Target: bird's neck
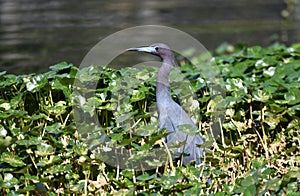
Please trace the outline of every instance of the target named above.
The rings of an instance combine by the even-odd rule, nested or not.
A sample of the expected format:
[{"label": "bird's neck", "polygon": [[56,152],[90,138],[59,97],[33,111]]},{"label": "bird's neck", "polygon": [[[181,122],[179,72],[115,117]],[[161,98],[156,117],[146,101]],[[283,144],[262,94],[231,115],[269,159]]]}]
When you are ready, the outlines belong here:
[{"label": "bird's neck", "polygon": [[171,99],[170,92],[169,76],[171,71],[173,67],[176,63],[174,57],[173,58],[169,58],[166,60],[164,59],[161,67],[158,73],[156,89],[156,92],[157,102],[161,102],[163,100],[167,100]]}]

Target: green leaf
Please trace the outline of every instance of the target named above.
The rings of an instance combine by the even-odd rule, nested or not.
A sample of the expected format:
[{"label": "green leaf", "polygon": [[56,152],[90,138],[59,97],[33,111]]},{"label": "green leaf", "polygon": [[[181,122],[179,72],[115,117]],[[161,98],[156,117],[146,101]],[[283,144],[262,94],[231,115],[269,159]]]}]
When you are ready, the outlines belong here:
[{"label": "green leaf", "polygon": [[4,179],[1,183],[1,187],[7,188],[11,188],[15,186],[18,186],[18,180],[14,177],[12,173],[5,173],[4,175]]},{"label": "green leaf", "polygon": [[72,183],[70,186],[70,190],[74,192],[80,192],[81,189],[82,191],[85,186],[85,180],[82,180],[77,183],[75,184]]},{"label": "green leaf", "polygon": [[55,155],[51,155],[49,158],[48,156],[43,158],[40,162],[37,163],[37,166],[41,166],[41,167],[52,164],[56,163],[61,161],[61,157]]},{"label": "green leaf", "polygon": [[56,174],[63,173],[67,173],[71,172],[72,165],[71,164],[67,164],[65,165],[54,165],[48,168],[43,172],[46,174]]},{"label": "green leaf", "polygon": [[51,70],[58,71],[70,68],[72,65],[73,64],[69,64],[66,62],[62,62],[60,63],[49,67]]},{"label": "green leaf", "polygon": [[263,49],[259,46],[252,46],[254,47],[247,48],[247,53],[248,57],[256,58],[260,58],[263,57],[264,53],[263,51],[262,53]]},{"label": "green leaf", "polygon": [[0,162],[5,162],[9,164],[14,167],[21,167],[27,165],[17,156],[19,155],[15,155],[11,152],[3,152],[0,159]]},{"label": "green leaf", "polygon": [[194,135],[198,133],[198,128],[193,125],[189,124],[182,124],[184,125],[179,125],[177,126],[178,130],[189,135]]},{"label": "green leaf", "polygon": [[288,92],[284,94],[284,96],[285,100],[289,101],[288,103],[293,105],[294,104],[300,103],[300,89],[294,88],[290,88]]},{"label": "green leaf", "polygon": [[131,112],[124,114],[123,114],[116,119],[116,123],[121,123],[127,120],[132,119],[132,116],[137,113],[137,111],[135,112]]},{"label": "green leaf", "polygon": [[17,140],[16,143],[22,146],[26,146],[37,145],[41,143],[42,141],[43,140],[39,137],[30,137],[30,139],[27,139]]},{"label": "green leaf", "polygon": [[48,78],[47,74],[38,74],[40,75],[36,75],[29,78],[29,80],[26,84],[27,91],[32,92],[36,92],[45,87],[46,84],[48,84]]},{"label": "green leaf", "polygon": [[145,181],[153,179],[157,177],[157,174],[150,175],[147,173],[144,174],[136,177],[137,180],[141,181]]},{"label": "green leaf", "polygon": [[54,154],[54,149],[51,145],[44,143],[40,143],[42,144],[37,145],[37,150],[35,152],[36,155],[42,156],[46,156]]}]

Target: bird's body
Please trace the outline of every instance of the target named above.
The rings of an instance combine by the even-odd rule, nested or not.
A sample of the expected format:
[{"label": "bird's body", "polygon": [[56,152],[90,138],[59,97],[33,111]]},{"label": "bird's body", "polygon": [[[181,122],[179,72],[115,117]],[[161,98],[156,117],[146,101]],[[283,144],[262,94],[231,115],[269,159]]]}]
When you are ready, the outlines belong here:
[{"label": "bird's body", "polygon": [[181,142],[181,145],[176,154],[181,154],[183,153],[188,155],[184,155],[183,163],[186,164],[195,159],[196,164],[200,164],[200,160],[203,156],[203,149],[195,146],[203,143],[202,137],[198,134],[188,134],[179,129],[179,125],[190,125],[193,127],[197,127],[181,106],[174,101],[171,97],[170,93],[169,76],[172,69],[176,64],[176,62],[173,53],[167,45],[159,43],[147,47],[133,48],[127,50],[133,51],[137,51],[150,53],[159,56],[162,60],[162,65],[158,73],[156,88],[156,99],[158,111],[159,128],[160,130],[165,128],[168,132],[172,132],[165,138],[169,147],[176,142]]}]

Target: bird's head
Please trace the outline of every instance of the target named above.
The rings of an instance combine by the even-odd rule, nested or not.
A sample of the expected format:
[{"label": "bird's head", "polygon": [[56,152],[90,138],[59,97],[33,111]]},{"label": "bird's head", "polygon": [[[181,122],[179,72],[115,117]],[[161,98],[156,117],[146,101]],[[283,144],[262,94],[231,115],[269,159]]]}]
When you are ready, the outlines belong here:
[{"label": "bird's head", "polygon": [[149,46],[138,47],[136,48],[130,48],[126,50],[129,51],[133,51],[149,53],[160,57],[161,59],[170,58],[174,58],[171,50],[166,44],[160,43],[156,43]]}]

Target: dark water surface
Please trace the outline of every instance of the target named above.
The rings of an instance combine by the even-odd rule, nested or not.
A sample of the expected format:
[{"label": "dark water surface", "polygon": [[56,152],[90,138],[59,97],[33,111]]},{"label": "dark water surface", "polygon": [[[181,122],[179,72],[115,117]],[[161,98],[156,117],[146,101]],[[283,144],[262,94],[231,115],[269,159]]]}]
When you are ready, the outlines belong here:
[{"label": "dark water surface", "polygon": [[156,0],[152,1],[129,0],[117,1],[113,0],[107,1],[91,0],[87,1],[69,0],[0,0],[0,71],[6,70],[10,73],[22,74],[47,71],[49,66],[62,61],[66,61],[78,65],[89,50],[100,40],[117,31],[130,27],[149,24],[170,26],[186,32],[195,37],[208,49],[214,49],[225,41],[233,44],[242,43],[266,46],[278,41],[288,44],[300,41],[300,24],[299,20],[288,22],[282,18],[281,13],[286,6],[283,0],[218,0],[160,1]]}]

